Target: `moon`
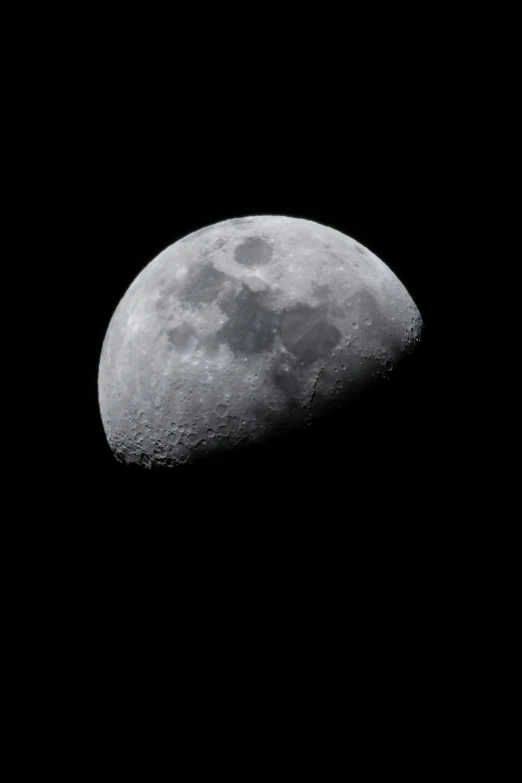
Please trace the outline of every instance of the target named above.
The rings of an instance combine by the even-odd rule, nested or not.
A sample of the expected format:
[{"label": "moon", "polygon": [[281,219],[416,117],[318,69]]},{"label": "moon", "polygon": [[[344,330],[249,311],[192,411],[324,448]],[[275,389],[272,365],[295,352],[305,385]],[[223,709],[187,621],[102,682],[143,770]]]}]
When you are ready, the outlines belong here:
[{"label": "moon", "polygon": [[155,257],[134,280],[115,310],[104,340],[99,364],[98,391],[101,418],[108,443],[117,461],[149,468],[199,462],[268,441],[311,424],[338,408],[345,408],[355,396],[390,376],[420,341],[423,327],[421,315],[407,290],[390,268],[366,247],[333,228],[308,220],[284,216],[260,215],[222,221],[185,236]]}]

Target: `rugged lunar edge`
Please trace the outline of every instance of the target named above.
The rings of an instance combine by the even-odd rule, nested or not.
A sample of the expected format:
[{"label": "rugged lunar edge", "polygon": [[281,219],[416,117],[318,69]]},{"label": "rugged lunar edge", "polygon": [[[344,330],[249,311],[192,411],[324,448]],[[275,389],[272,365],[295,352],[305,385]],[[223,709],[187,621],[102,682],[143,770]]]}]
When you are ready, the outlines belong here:
[{"label": "rugged lunar edge", "polygon": [[174,466],[264,442],[279,434],[297,429],[346,403],[354,395],[392,372],[405,353],[410,353],[421,338],[422,318],[409,293],[391,270],[369,250],[335,229],[308,220],[278,216],[255,216],[224,221],[196,231],[171,245],[150,262],[131,284],[112,317],[101,351],[98,383],[100,411],[108,443],[118,461],[146,466]]}]

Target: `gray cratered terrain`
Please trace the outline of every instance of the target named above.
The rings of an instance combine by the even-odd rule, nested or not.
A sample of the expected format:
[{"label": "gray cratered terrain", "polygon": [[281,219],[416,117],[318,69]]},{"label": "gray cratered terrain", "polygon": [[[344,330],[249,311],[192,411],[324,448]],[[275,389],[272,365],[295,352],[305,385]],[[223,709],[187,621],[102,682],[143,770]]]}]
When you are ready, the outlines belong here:
[{"label": "gray cratered terrain", "polygon": [[404,355],[410,353],[421,337],[422,323],[419,311],[404,286],[382,260],[351,238],[330,227],[303,219],[265,215],[223,221],[192,233],[164,250],[144,268],[128,289],[114,313],[104,341],[99,368],[99,400],[103,424],[110,447],[119,461],[146,466],[176,465],[237,450],[300,428],[348,402],[351,397],[392,373]]}]

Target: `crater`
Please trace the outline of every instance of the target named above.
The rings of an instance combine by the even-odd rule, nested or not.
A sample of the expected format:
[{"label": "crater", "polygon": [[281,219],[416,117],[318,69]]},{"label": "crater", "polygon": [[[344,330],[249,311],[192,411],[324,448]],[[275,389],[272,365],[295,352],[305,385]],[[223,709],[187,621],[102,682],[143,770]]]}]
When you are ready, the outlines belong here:
[{"label": "crater", "polygon": [[249,267],[265,265],[271,261],[273,254],[273,249],[267,242],[260,237],[247,237],[241,244],[237,246],[234,252],[235,261],[241,265]]},{"label": "crater", "polygon": [[373,294],[368,289],[363,289],[358,293],[357,304],[357,309],[360,315],[360,319],[364,321],[366,334],[373,336],[380,339],[382,335],[386,333],[386,326],[378,303]]}]

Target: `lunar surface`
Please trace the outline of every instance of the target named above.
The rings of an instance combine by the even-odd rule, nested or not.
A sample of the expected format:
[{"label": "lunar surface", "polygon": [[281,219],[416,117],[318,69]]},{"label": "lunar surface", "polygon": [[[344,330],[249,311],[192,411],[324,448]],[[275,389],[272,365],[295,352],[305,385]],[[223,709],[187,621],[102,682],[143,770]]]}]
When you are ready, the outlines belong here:
[{"label": "lunar surface", "polygon": [[205,227],[175,242],[153,259],[133,281],[113,314],[103,345],[99,367],[98,387],[101,416],[108,443],[118,461],[147,467],[170,466],[198,461],[270,441],[278,436],[303,428],[339,407],[346,408],[354,396],[394,373],[402,358],[414,349],[422,334],[422,318],[407,290],[385,263],[355,240],[329,227],[304,219],[265,215],[228,220]]}]

